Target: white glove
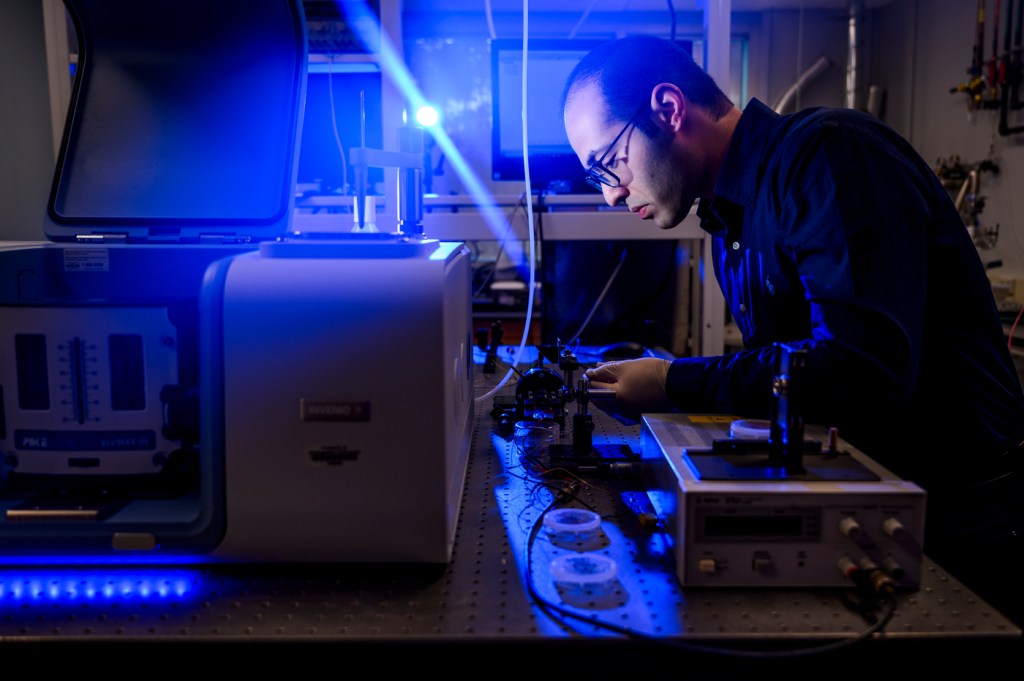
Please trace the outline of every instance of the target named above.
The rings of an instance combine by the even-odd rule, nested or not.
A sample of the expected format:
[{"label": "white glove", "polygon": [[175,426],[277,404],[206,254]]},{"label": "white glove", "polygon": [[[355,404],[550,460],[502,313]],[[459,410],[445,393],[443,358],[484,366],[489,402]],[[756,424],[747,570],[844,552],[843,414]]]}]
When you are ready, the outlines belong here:
[{"label": "white glove", "polygon": [[672,411],[672,406],[667,397],[665,388],[667,375],[671,361],[658,358],[642,358],[638,359],[601,363],[585,372],[591,388],[602,389],[611,389],[615,391],[615,399],[614,410],[632,419],[639,419],[641,413],[654,413]]}]

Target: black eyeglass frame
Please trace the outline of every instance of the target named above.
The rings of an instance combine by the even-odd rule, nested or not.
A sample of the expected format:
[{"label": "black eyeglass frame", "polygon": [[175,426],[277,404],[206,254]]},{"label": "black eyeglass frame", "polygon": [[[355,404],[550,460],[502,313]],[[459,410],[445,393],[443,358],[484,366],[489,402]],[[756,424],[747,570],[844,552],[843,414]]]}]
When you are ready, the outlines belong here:
[{"label": "black eyeglass frame", "polygon": [[646,103],[637,110],[608,146],[606,150],[599,159],[591,164],[585,172],[585,178],[588,184],[601,191],[603,187],[616,188],[620,185],[621,180],[616,174],[604,165],[604,161],[615,148],[618,142],[635,123],[636,119],[648,108]]}]

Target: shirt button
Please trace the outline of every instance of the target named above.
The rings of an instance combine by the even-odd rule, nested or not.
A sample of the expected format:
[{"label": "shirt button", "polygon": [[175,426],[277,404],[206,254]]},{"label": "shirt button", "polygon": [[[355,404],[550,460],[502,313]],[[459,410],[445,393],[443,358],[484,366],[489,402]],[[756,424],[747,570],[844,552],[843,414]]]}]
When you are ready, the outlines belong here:
[{"label": "shirt button", "polygon": [[733,242],[731,246],[733,250],[739,250],[740,246],[739,242],[737,241],[735,242]]},{"label": "shirt button", "polygon": [[741,312],[746,312],[746,305],[741,303],[739,306],[740,313]]}]

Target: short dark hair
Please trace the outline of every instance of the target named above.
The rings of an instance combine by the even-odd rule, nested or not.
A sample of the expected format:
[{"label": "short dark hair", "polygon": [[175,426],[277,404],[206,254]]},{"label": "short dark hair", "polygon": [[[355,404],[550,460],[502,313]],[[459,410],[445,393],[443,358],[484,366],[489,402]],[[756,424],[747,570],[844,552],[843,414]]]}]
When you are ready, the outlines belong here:
[{"label": "short dark hair", "polygon": [[[628,121],[648,98],[656,85],[665,82],[677,85],[690,101],[701,107],[717,120],[733,108],[733,104],[708,74],[695,63],[691,55],[680,45],[670,40],[648,35],[634,35],[606,42],[595,48],[578,63],[568,77],[561,100],[563,118],[566,103],[575,88],[591,82],[596,83],[607,104],[611,120]],[[653,123],[644,118],[637,125],[648,135],[654,135]]]}]

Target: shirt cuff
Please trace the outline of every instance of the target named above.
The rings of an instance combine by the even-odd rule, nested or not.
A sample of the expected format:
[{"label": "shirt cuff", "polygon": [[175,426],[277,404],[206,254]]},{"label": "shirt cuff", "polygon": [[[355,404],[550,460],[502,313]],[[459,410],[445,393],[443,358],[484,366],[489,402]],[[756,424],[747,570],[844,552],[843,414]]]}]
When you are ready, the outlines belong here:
[{"label": "shirt cuff", "polygon": [[705,358],[696,357],[694,358],[678,358],[672,361],[667,372],[665,388],[667,398],[677,408],[683,411],[700,411],[702,408],[699,403],[703,394],[704,377],[706,366]]}]

